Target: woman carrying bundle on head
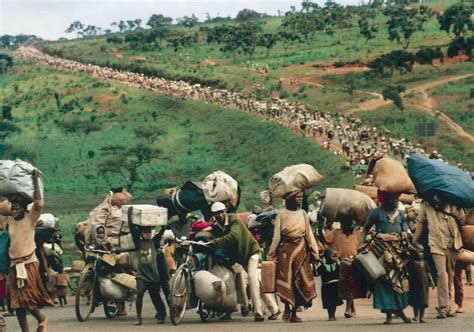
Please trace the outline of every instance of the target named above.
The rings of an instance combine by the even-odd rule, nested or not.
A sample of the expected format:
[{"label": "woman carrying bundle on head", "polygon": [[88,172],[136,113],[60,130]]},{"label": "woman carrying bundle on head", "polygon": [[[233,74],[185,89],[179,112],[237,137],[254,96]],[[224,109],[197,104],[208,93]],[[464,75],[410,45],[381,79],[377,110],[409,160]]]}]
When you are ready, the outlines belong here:
[{"label": "woman carrying bundle on head", "polygon": [[409,260],[408,255],[403,245],[407,242],[403,235],[407,230],[407,223],[404,214],[397,208],[399,193],[381,192],[379,191],[377,195],[381,206],[371,212],[362,232],[361,245],[365,239],[367,234],[374,226],[376,233],[376,237],[371,243],[371,247],[375,254],[377,248],[376,256],[383,257],[386,272],[386,276],[378,279],[375,283],[374,288],[374,296],[373,305],[375,309],[379,309],[387,315],[384,324],[391,324],[393,315],[397,315],[406,323],[411,323],[411,320],[405,315],[404,310],[408,305],[408,278],[407,265]]},{"label": "woman carrying bundle on head", "polygon": [[302,203],[305,192],[301,191],[285,199],[285,208],[280,211],[275,220],[273,239],[269,252],[267,255],[267,260],[276,261],[277,278],[276,285],[276,292],[285,304],[285,311],[283,316],[283,320],[293,322],[302,322],[301,318],[296,315],[298,306],[309,306],[314,298],[317,296],[313,275],[312,263],[319,261],[319,252],[318,247],[310,226],[308,214],[302,208]]},{"label": "woman carrying bundle on head", "polygon": [[38,265],[38,260],[35,254],[36,246],[34,241],[36,224],[41,214],[43,206],[43,201],[39,187],[39,171],[35,170],[33,173],[34,193],[34,201],[31,209],[28,213],[27,206],[32,202],[20,195],[10,195],[8,198],[11,204],[11,217],[7,217],[7,227],[10,240],[9,254],[11,261],[9,276],[11,307],[16,310],[16,314],[22,331],[29,331],[26,315],[28,311],[38,322],[38,331],[42,332],[47,330],[47,317],[40,312],[39,307],[49,306],[53,306],[53,302],[46,290],[41,280]]}]

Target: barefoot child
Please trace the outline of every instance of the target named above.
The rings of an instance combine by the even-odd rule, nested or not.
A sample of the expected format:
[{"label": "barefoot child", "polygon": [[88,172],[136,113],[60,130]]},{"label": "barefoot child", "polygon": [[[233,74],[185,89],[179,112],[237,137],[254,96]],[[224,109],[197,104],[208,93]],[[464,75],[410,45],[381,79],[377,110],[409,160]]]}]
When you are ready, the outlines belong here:
[{"label": "barefoot child", "polygon": [[323,308],[327,310],[329,317],[329,321],[336,321],[335,313],[337,306],[344,304],[338,295],[339,267],[337,251],[331,247],[325,248],[324,255],[325,263],[320,265],[317,269],[317,275],[321,277],[322,284],[321,288],[321,292]]},{"label": "barefoot child", "polygon": [[429,295],[429,289],[430,285],[435,287],[429,272],[429,267],[424,260],[423,246],[419,244],[414,245],[415,250],[411,252],[411,260],[408,265],[409,279],[409,304],[413,307],[414,313],[413,321],[418,321],[421,323],[425,323],[424,317],[425,309],[428,305]]}]

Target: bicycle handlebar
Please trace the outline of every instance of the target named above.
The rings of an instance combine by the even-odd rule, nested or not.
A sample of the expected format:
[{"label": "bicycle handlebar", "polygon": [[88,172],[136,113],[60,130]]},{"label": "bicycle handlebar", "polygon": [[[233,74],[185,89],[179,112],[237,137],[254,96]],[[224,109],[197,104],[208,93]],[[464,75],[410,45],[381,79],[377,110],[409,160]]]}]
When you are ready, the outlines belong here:
[{"label": "bicycle handlebar", "polygon": [[193,245],[197,245],[205,247],[210,247],[209,245],[202,241],[198,241],[186,240],[176,239],[176,242],[181,244],[184,245],[188,244]]}]

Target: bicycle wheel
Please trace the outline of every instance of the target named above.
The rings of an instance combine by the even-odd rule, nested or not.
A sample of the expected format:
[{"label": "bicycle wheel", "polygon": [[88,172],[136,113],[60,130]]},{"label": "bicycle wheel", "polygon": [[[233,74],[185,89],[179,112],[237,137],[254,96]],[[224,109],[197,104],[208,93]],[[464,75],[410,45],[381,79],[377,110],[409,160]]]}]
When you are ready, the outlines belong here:
[{"label": "bicycle wheel", "polygon": [[170,313],[170,317],[173,325],[178,325],[183,319],[186,308],[188,297],[190,292],[189,275],[186,264],[180,266],[173,276],[170,282],[170,297],[169,301]]},{"label": "bicycle wheel", "polygon": [[89,270],[82,273],[80,277],[76,291],[75,300],[75,310],[78,321],[83,322],[87,321],[95,308],[93,297],[93,292],[95,280],[94,272]]},{"label": "bicycle wheel", "polygon": [[108,319],[112,319],[116,317],[116,315],[120,312],[122,308],[122,304],[119,302],[104,300],[103,305],[105,315]]}]

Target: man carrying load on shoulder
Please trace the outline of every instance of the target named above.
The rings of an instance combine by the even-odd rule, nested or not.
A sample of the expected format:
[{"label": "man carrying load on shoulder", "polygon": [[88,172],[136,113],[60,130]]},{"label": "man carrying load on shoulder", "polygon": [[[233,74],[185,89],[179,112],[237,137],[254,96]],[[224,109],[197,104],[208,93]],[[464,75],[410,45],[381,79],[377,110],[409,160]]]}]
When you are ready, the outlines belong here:
[{"label": "man carrying load on shoulder", "polygon": [[456,220],[462,220],[465,215],[462,210],[443,201],[435,195],[431,199],[423,201],[418,214],[416,231],[413,240],[415,242],[419,241],[425,228],[427,228],[428,234],[428,245],[433,258],[437,273],[437,283],[438,305],[437,309],[439,313],[437,319],[444,319],[447,317],[455,317],[455,313],[451,311],[450,301],[453,297],[452,290],[457,252],[463,247],[462,239]]},{"label": "man carrying load on shoulder", "polygon": [[233,263],[239,263],[245,268],[248,273],[248,277],[250,289],[250,293],[255,315],[255,321],[260,322],[264,321],[262,306],[260,295],[260,287],[257,272],[260,255],[260,249],[257,241],[240,219],[238,214],[228,213],[224,204],[220,202],[216,202],[211,207],[211,211],[213,215],[214,227],[219,227],[222,231],[224,235],[216,238],[208,244],[212,247],[216,247],[223,248]]}]

